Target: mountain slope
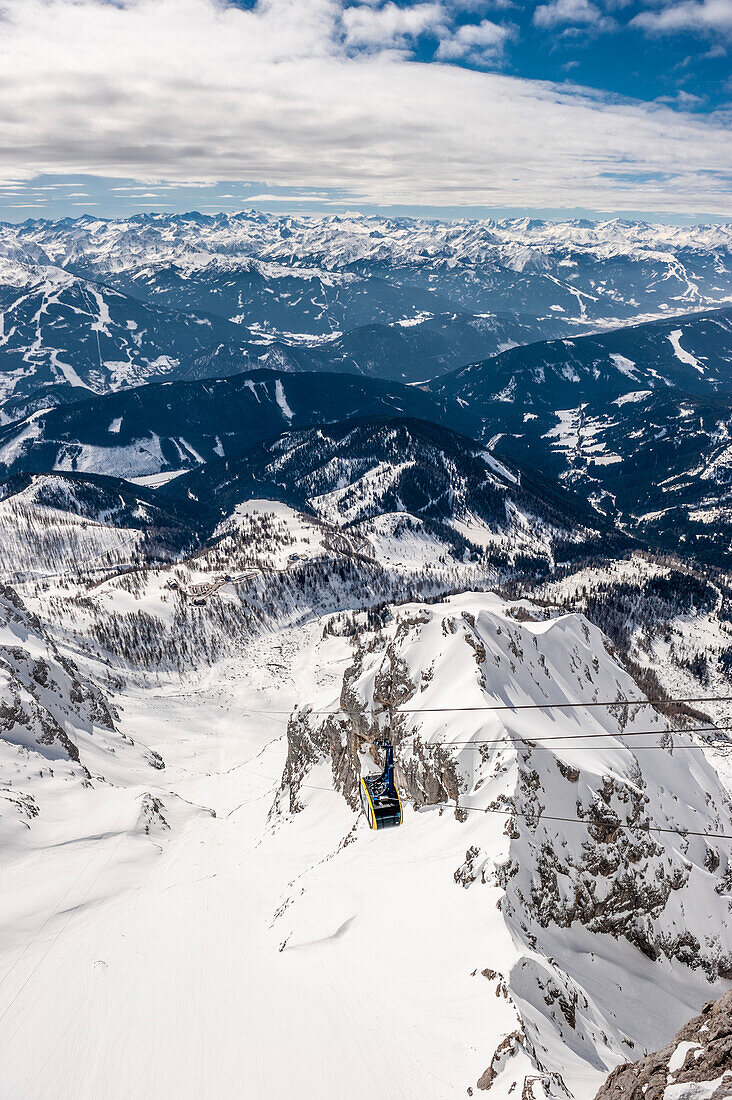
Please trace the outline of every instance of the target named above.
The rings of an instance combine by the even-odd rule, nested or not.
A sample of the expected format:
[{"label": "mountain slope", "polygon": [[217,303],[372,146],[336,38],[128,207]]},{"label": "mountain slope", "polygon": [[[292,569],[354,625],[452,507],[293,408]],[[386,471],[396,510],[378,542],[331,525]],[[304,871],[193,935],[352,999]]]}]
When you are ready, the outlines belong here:
[{"label": "mountain slope", "polygon": [[23,421],[0,428],[0,466],[7,474],[23,470],[73,470],[129,477],[152,475],[161,471],[190,469],[209,459],[237,453],[288,428],[336,421],[359,415],[402,414],[469,424],[469,418],[460,412],[449,414],[442,402],[418,388],[348,375],[313,373],[282,373],[260,370],[207,381],[153,384],[30,415]]},{"label": "mountain slope", "polygon": [[[732,974],[732,941],[728,929],[730,841],[692,834],[732,832],[732,804],[710,760],[683,747],[696,742],[682,732],[664,736],[668,723],[648,707],[542,710],[543,704],[643,697],[629,676],[609,655],[600,632],[577,615],[548,618],[529,604],[513,607],[490,595],[463,594],[437,604],[407,604],[376,626],[362,619],[354,631],[351,660],[337,678],[299,702],[288,725],[288,757],[276,806],[291,830],[308,827],[317,812],[317,787],[333,784],[356,814],[358,774],[378,770],[373,740],[386,731],[395,745],[398,780],[405,800],[414,801],[396,838],[355,832],[356,844],[366,846],[359,863],[385,850],[381,888],[397,905],[406,903],[404,849],[425,877],[449,849],[454,865],[414,899],[412,932],[431,965],[421,979],[427,989],[451,982],[449,960],[458,955],[466,999],[474,992],[473,1018],[495,1006],[492,1020],[484,1018],[483,1069],[462,1083],[476,1091],[548,1097],[593,1095],[611,1065],[666,1040],[695,1007],[724,989]],[[344,850],[309,877],[307,898],[290,889],[277,919],[278,936],[286,945],[302,943],[306,917],[348,880],[349,857]],[[447,911],[453,891],[461,895],[464,929],[481,924],[480,948],[471,953],[462,935],[429,949],[433,911]],[[361,933],[355,926],[348,939],[358,950]],[[526,1085],[538,1077],[539,1092]]]},{"label": "mountain slope", "polygon": [[174,506],[157,496],[155,492],[119,479],[63,473],[45,474],[20,473],[0,483],[0,570],[8,583],[83,573],[91,578],[160,558],[164,559],[192,546],[197,535],[197,518],[185,501]]},{"label": "mountain slope", "polygon": [[729,437],[732,430],[732,313],[729,309],[631,327],[606,334],[516,348],[481,364],[472,365],[433,383],[431,388],[448,402],[456,401],[469,412],[483,417],[483,431],[497,455],[508,461],[529,462],[581,494],[603,514],[614,517],[630,531],[660,547],[674,550],[682,540],[688,551],[709,562],[728,565],[732,518],[728,496],[730,477]]},{"label": "mountain slope", "polygon": [[[17,401],[50,387],[72,388],[78,401],[86,392],[102,393],[169,375],[173,377],[202,377],[239,369],[256,362],[248,333],[216,316],[154,308],[102,284],[81,279],[60,268],[23,265],[0,260],[0,402]],[[228,349],[228,363],[218,361],[222,345]]]},{"label": "mountain slope", "polygon": [[599,546],[599,532],[590,525],[591,514],[579,508],[569,495],[498,463],[488,451],[469,439],[434,423],[400,418],[367,418],[290,432],[256,446],[238,458],[209,463],[161,487],[159,492],[173,500],[193,499],[216,514],[229,515],[245,500],[261,498],[278,500],[305,511],[366,540],[377,560],[402,562],[412,557],[420,545],[426,563],[446,555],[465,560],[485,560],[500,565],[523,558],[545,567],[556,556],[579,556]]},{"label": "mountain slope", "polygon": [[[396,575],[354,555],[349,562],[329,556],[223,586],[200,608],[168,584],[179,569],[150,570],[135,583],[126,577],[32,597],[58,644],[73,649],[84,672],[98,678],[120,712],[115,735],[98,727],[78,745],[92,780],[73,782],[69,764],[7,749],[13,799],[33,795],[40,813],[1,822],[12,829],[2,860],[9,901],[2,911],[0,1012],[12,1005],[9,1040],[34,1021],[56,1056],[38,1062],[36,1045],[10,1040],[0,1075],[4,1090],[15,1096],[33,1074],[38,1095],[80,1099],[133,1094],[147,1058],[165,1092],[236,1095],[244,1078],[257,1095],[290,1100],[306,1081],[323,1100],[401,1094],[440,1098],[461,1095],[588,1100],[615,1065],[659,1047],[708,999],[724,993],[730,962],[730,840],[696,833],[732,833],[732,809],[720,778],[722,753],[669,726],[652,708],[622,706],[542,710],[544,704],[640,698],[644,693],[612,655],[607,638],[584,619],[529,600],[509,603],[487,592],[403,602],[424,573],[390,586]],[[354,797],[358,775],[379,766],[368,738],[388,729],[394,739],[406,817],[400,830],[370,832]],[[385,499],[358,491],[353,501],[342,498],[335,446],[323,447],[320,479],[326,502],[364,512]],[[372,1013],[353,992],[367,961],[369,988],[384,992]],[[169,1042],[157,1042],[161,1003],[174,1025]],[[123,1029],[126,1043],[113,1084],[108,1073]],[[87,1011],[92,1002],[100,1038],[89,1046]],[[518,488],[494,465],[488,470],[509,495]],[[476,459],[452,455],[455,471],[475,469]],[[505,704],[535,709],[444,711]],[[455,478],[456,505],[474,489]],[[300,530],[316,551],[317,521]],[[210,1040],[204,1062],[197,1039],[203,1025]],[[298,1058],[284,1058],[293,1034],[299,1035]],[[264,1037],[254,1051],[241,1034]],[[311,493],[312,477],[295,486]]]},{"label": "mountain slope", "polygon": [[465,367],[434,383],[434,390],[480,407],[498,398],[503,404],[507,421],[520,423],[520,417],[512,419],[510,405],[515,402],[520,413],[575,406],[582,400],[611,400],[639,390],[675,390],[699,396],[732,392],[732,307],[718,310],[620,328],[607,333],[581,336],[574,339],[534,343],[528,347],[513,348],[490,360]]},{"label": "mountain slope", "polygon": [[[96,685],[80,676],[74,665],[62,656],[39,620],[29,612],[12,589],[4,587],[0,593],[0,681],[2,685],[2,703],[0,707],[0,756],[5,769],[20,770],[22,765],[13,763],[13,755],[22,757],[22,749],[38,754],[44,760],[80,763],[79,743],[88,739],[96,724],[108,732],[114,731],[114,717],[103,694]],[[22,814],[29,812],[33,817],[33,799],[25,800],[20,797],[16,808]]]},{"label": "mountain slope", "polygon": [[344,371],[407,382],[419,382],[442,375],[458,366],[494,355],[507,348],[545,337],[572,335],[573,328],[556,316],[534,321],[527,318],[504,314],[475,316],[457,313],[444,313],[385,325],[373,323],[359,327],[323,344],[303,348],[289,347],[286,355],[302,369]]},{"label": "mountain slope", "polygon": [[666,1047],[636,1062],[616,1067],[594,1100],[659,1100],[670,1095],[676,1100],[724,1100],[732,1093],[732,992],[728,992],[717,1001],[706,1004],[700,1015],[689,1021]]}]

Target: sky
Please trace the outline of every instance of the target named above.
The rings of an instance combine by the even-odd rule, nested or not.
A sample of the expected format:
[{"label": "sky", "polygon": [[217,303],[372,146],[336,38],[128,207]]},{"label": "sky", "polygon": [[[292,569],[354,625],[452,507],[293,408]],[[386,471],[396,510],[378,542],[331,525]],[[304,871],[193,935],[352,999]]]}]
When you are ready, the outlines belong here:
[{"label": "sky", "polygon": [[260,209],[324,214],[353,211],[440,216],[621,216],[684,222],[732,219],[732,0],[427,0],[0,0],[0,218],[117,217],[148,211]]}]

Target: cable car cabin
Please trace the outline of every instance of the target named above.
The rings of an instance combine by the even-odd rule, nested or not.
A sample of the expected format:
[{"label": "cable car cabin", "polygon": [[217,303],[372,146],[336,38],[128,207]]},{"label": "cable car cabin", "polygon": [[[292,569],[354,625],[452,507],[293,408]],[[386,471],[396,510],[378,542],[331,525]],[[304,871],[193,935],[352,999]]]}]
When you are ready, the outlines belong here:
[{"label": "cable car cabin", "polygon": [[384,769],[382,773],[374,774],[361,777],[360,788],[361,801],[365,815],[372,829],[381,829],[401,825],[403,818],[402,806],[394,776],[393,747],[389,741],[379,743],[384,752]]}]

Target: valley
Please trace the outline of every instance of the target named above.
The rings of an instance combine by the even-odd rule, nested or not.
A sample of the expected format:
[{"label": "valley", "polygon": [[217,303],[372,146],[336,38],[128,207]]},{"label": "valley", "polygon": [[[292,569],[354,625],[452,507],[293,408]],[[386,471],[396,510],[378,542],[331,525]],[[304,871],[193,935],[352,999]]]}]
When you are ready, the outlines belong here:
[{"label": "valley", "polygon": [[[556,720],[468,715],[445,725],[444,716],[395,730],[404,792],[418,799],[400,831],[364,833],[352,803],[352,774],[331,753],[354,717],[317,717],[339,706],[342,679],[354,679],[354,647],[379,662],[380,648],[369,654],[369,632],[341,633],[342,613],[311,615],[304,622],[229,640],[233,652],[206,669],[176,675],[137,667],[115,683],[125,660],[113,655],[106,692],[117,713],[114,758],[87,739],[79,765],[49,762],[39,771],[22,764],[9,789],[33,799],[37,816],[5,837],[2,876],[15,902],[6,916],[0,1010],[9,1013],[3,1080],[10,1093],[63,1093],[70,1077],[80,1081],[76,1096],[95,1096],[108,1080],[110,1062],[124,1091],[231,1091],[243,1075],[275,1096],[290,1096],[300,1073],[327,1096],[345,1088],[365,1097],[375,1078],[385,1090],[407,1077],[437,1095],[449,1095],[457,1081],[475,1089],[490,1069],[500,1096],[527,1074],[542,1082],[540,1095],[590,1095],[616,1059],[659,1044],[723,984],[728,962],[713,937],[676,959],[672,933],[688,890],[705,890],[723,910],[725,854],[716,876],[703,869],[707,845],[727,853],[729,841],[695,840],[680,853],[673,838],[644,837],[642,822],[632,825],[626,843],[675,882],[673,906],[650,896],[643,952],[624,926],[622,903],[602,927],[561,910],[580,901],[557,895],[546,913],[523,897],[522,880],[510,877],[513,858],[526,869],[550,847],[565,860],[588,859],[586,824],[554,824],[576,767],[584,800],[608,773],[615,775],[613,800],[604,812],[627,819],[641,774],[655,823],[722,831],[731,807],[711,768],[729,757],[710,747],[708,763],[685,747],[692,735],[674,735],[675,752],[643,753],[631,729],[665,728],[641,709],[628,727],[593,711],[592,723],[561,718],[562,740],[542,754],[541,736],[557,736]],[[421,706],[450,703],[447,684],[461,704],[476,698],[545,701],[549,681],[553,699],[586,695],[585,675],[603,697],[635,687],[605,656],[599,673],[581,672],[582,653],[596,661],[603,647],[574,616],[520,623],[495,596],[468,595],[432,605],[403,605],[390,612],[386,633],[437,656]],[[358,973],[369,989],[390,990],[387,1006],[364,1020]],[[590,828],[593,850],[606,856],[614,849],[598,820]],[[46,1037],[40,1058],[24,1022],[32,1015]],[[540,818],[526,800],[538,773],[544,793]],[[295,1033],[301,1053],[295,1067],[277,1054]],[[80,666],[101,679],[99,658],[85,653]],[[631,1022],[625,1009],[628,997],[649,1007]],[[565,649],[577,653],[579,680],[565,668]],[[486,737],[510,739],[474,752],[470,743]],[[473,632],[493,653],[480,662]],[[375,1044],[385,1055],[374,1072],[370,1051]],[[442,647],[418,638],[437,628]],[[495,1036],[516,1034],[502,1054]],[[43,886],[28,892],[30,866]],[[622,899],[622,876],[607,883]],[[517,681],[509,669],[513,661],[525,667]],[[659,982],[669,994],[658,1013]],[[498,817],[473,811],[497,805]],[[92,598],[112,611],[104,592]]]},{"label": "valley", "polygon": [[[338,1098],[490,1096],[491,1100],[590,1100],[657,1049],[732,988],[732,504],[728,498],[732,331],[729,227],[632,223],[280,217],[249,212],[27,222],[0,226],[0,884],[0,1093],[14,1100],[235,1096]],[[401,827],[368,829],[359,780],[385,767],[384,738],[393,748]]]}]

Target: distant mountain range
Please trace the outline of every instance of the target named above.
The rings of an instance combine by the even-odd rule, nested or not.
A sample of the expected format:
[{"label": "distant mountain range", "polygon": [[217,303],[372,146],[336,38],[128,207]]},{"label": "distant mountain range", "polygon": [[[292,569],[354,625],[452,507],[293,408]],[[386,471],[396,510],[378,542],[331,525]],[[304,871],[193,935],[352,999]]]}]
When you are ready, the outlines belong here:
[{"label": "distant mountain range", "polygon": [[[661,453],[671,445],[669,426],[678,419],[677,432],[686,437],[698,420],[682,410],[699,399],[712,435],[716,430],[715,414],[723,417],[732,393],[732,307],[568,340],[541,342],[512,350],[417,386],[346,374],[305,371],[245,370],[229,377],[197,381],[173,381],[129,389],[35,413],[0,429],[0,464],[9,473],[21,470],[64,469],[132,477],[191,468],[209,459],[234,455],[287,429],[374,415],[402,415],[441,423],[467,434],[491,441],[496,451],[523,465],[532,464],[566,481],[586,487],[617,476],[619,462],[628,462],[645,444],[646,426],[651,424]],[[696,450],[673,445],[674,453]]]},{"label": "distant mountain range", "polygon": [[674,550],[682,546],[708,561],[732,562],[732,446],[732,308],[672,320],[655,322],[570,341],[541,343],[508,352],[445,377],[431,387],[449,408],[452,401],[483,422],[483,434],[498,457],[537,468],[577,491],[599,511],[620,521],[628,530],[655,545]]},{"label": "distant mountain range", "polygon": [[76,396],[80,388],[102,393],[156,379],[214,377],[258,366],[348,372],[408,382],[428,379],[515,346],[614,327],[643,316],[680,314],[732,301],[732,236],[728,226],[679,228],[620,222],[554,224],[525,221],[442,223],[416,219],[344,218],[291,218],[247,212],[237,215],[146,215],[116,221],[82,218],[0,225],[0,347],[6,368],[0,379],[0,419],[5,421]]},{"label": "distant mountain range", "polygon": [[[710,563],[732,563],[732,306],[690,312],[691,308],[731,297],[730,227],[663,228],[627,223],[436,223],[395,219],[291,219],[247,214],[235,216],[153,215],[109,223],[90,218],[0,227],[0,386],[0,473],[55,471],[138,479],[177,473],[241,455],[290,433],[367,418],[400,418],[430,422],[478,441],[503,464],[542,472],[544,493],[558,484],[602,525],[609,521],[643,542],[666,549],[682,544]],[[614,328],[620,317],[654,311],[675,311],[674,316]]]},{"label": "distant mountain range", "polygon": [[[732,230],[729,225],[678,227],[621,221],[553,223],[527,219],[443,222],[413,218],[280,216],[253,211],[236,214],[148,214],[112,221],[91,218],[29,221],[20,226],[3,226],[1,238],[4,247],[109,282],[115,281],[180,308],[206,308],[229,317],[252,303],[238,297],[241,287],[266,286],[278,298],[274,282],[282,277],[312,282],[316,311],[306,308],[321,335],[328,334],[351,296],[362,299],[361,282],[373,279],[390,301],[410,288],[414,295],[427,294],[432,306],[416,305],[439,312],[438,298],[467,313],[508,312],[536,317],[554,312],[573,317],[628,319],[657,310],[681,311],[729,301],[732,290]],[[293,302],[284,297],[300,288],[295,282],[278,294],[290,318],[300,315]],[[364,322],[363,315],[347,322],[348,329]],[[286,322],[287,331],[303,331]]]},{"label": "distant mountain range", "polygon": [[[270,288],[258,284],[265,301],[250,301],[243,315],[252,318],[249,326],[206,311],[199,301],[193,309],[174,308],[171,297],[145,300],[130,294],[57,267],[5,260],[0,256],[0,423],[17,419],[38,409],[80,399],[86,392],[102,394],[157,380],[209,378],[267,365],[282,370],[338,371],[403,381],[421,381],[467,362],[542,336],[565,335],[568,326],[554,317],[532,324],[511,315],[476,317],[459,313],[428,313],[416,310],[415,296],[389,310],[371,296],[372,284],[357,279],[363,309],[351,313],[366,318],[368,323],[327,340],[310,333],[286,343],[273,337],[277,298],[286,283],[278,275]],[[296,297],[301,306],[306,293],[301,286]],[[314,279],[306,279],[309,293]],[[432,307],[445,305],[434,299]]]},{"label": "distant mountain range", "polygon": [[566,340],[543,342],[513,349],[423,385],[408,385],[346,374],[254,370],[219,379],[152,384],[38,412],[0,429],[0,467],[8,475],[23,471],[63,470],[132,478],[193,469],[205,463],[239,456],[257,444],[294,430],[368,417],[404,417],[433,422],[479,440],[499,459],[525,470],[541,470],[546,484],[559,483],[594,510],[598,519],[619,522],[628,532],[657,547],[676,548],[680,540],[706,561],[727,562],[732,541],[732,447],[731,308]]}]

